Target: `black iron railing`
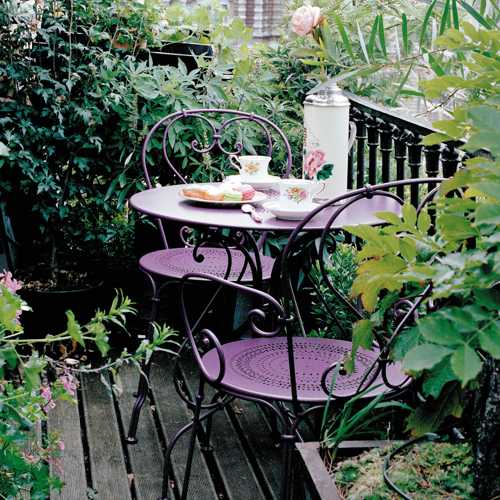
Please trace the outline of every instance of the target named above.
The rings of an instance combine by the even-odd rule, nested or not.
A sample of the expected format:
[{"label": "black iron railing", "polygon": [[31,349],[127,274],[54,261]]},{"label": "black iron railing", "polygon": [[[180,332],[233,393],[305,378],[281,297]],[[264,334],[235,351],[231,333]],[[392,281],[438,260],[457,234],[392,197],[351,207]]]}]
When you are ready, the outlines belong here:
[{"label": "black iron railing", "polygon": [[[411,178],[428,177],[450,177],[456,172],[461,160],[458,143],[451,142],[430,146],[423,146],[421,142],[423,137],[435,131],[429,122],[378,105],[367,99],[345,92],[351,103],[351,119],[355,122],[357,129],[356,142],[349,157],[348,185],[350,189],[360,187],[367,183],[371,184]],[[419,204],[419,186],[412,186],[410,195],[413,204]],[[404,187],[398,187],[397,192],[399,196],[404,196]]]}]

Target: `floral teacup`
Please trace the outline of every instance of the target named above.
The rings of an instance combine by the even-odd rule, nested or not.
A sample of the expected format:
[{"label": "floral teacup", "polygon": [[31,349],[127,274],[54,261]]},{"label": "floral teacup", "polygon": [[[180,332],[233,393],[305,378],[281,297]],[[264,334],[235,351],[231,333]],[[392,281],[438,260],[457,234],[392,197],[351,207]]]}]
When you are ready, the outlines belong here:
[{"label": "floral teacup", "polygon": [[300,179],[284,179],[280,181],[280,192],[279,203],[282,208],[300,210],[310,206],[313,201],[313,197],[319,194],[324,188],[324,183]]},{"label": "floral teacup", "polygon": [[244,182],[266,177],[268,176],[268,167],[272,157],[266,156],[247,155],[249,156],[230,157],[231,164],[240,172],[241,180]]}]

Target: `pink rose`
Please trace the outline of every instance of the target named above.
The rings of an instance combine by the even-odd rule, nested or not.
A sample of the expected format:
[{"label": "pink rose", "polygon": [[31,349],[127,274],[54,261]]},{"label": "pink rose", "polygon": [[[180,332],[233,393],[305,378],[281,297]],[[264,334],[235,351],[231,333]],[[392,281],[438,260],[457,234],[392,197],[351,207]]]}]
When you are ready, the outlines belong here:
[{"label": "pink rose", "polygon": [[0,273],[0,284],[3,284],[11,293],[15,293],[22,287],[22,283],[12,277],[12,273],[11,272],[4,269],[4,273]]},{"label": "pink rose", "polygon": [[317,149],[308,153],[305,158],[304,163],[304,172],[309,179],[313,179],[321,167],[325,162],[325,154],[321,149]]},{"label": "pink rose", "polygon": [[304,5],[296,10],[292,16],[291,21],[292,31],[298,35],[304,36],[312,32],[314,28],[318,26],[321,20],[321,13],[319,7],[315,7],[308,5]]}]

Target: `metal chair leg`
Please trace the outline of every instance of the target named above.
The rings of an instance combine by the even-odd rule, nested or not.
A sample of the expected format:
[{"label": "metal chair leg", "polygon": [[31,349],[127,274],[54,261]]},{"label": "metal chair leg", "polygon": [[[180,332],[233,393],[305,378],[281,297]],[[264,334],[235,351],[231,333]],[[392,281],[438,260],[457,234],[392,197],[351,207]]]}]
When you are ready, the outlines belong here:
[{"label": "metal chair leg", "polygon": [[[149,391],[149,377],[151,360],[149,362],[141,364],[141,372],[138,385],[138,389],[136,394],[136,398],[132,412],[126,439],[126,444],[136,444],[137,440],[136,436],[139,419],[142,408],[147,399]],[[155,293],[152,298],[151,314],[149,323],[148,334],[148,339],[151,339],[153,334],[153,324],[157,319],[159,304],[159,298]]]},{"label": "metal chair leg", "polygon": [[[281,485],[280,496],[280,500],[291,500],[292,496],[292,471],[293,447],[295,440],[295,436],[289,432],[286,434],[281,434],[281,442],[283,454]],[[291,429],[287,429],[288,432]]]},{"label": "metal chair leg", "polygon": [[[181,495],[181,500],[186,500],[187,498],[191,471],[197,434],[200,428],[202,419],[201,416],[201,411],[204,398],[204,380],[200,377],[198,392],[196,396],[196,402],[192,422],[181,429],[175,436],[167,448],[165,455],[163,479],[162,492],[162,497],[158,500],[168,500],[170,485],[170,480],[169,473],[171,466],[171,456],[174,446],[182,435],[191,429],[191,435]],[[203,417],[211,419],[211,412]]]}]

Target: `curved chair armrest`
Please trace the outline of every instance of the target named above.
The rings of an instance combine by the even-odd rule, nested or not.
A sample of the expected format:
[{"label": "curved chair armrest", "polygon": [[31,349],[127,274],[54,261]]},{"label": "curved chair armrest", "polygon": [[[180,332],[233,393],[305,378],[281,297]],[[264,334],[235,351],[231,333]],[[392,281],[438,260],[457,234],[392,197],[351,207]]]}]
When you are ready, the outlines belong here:
[{"label": "curved chair armrest", "polygon": [[[182,277],[180,294],[181,306],[181,313],[186,333],[193,350],[197,363],[206,379],[215,384],[220,383],[224,376],[226,364],[222,346],[216,334],[208,328],[204,328],[197,332],[199,320],[192,324],[189,318],[186,305],[185,288],[190,281],[208,281],[220,286],[228,288],[254,297],[267,307],[263,308],[253,308],[248,315],[252,331],[257,335],[265,337],[272,337],[281,332],[286,321],[285,311],[280,302],[270,295],[262,291],[212,275],[205,273],[188,273]],[[211,375],[204,364],[203,355],[200,351],[199,343],[195,337],[199,332],[206,347],[212,345],[216,350],[219,362],[219,370],[217,376]],[[202,318],[212,305],[217,295],[217,291],[208,301],[201,315]],[[262,328],[259,323],[269,319],[273,327],[268,330]]]}]

